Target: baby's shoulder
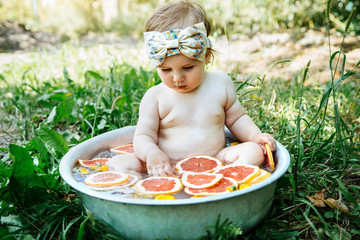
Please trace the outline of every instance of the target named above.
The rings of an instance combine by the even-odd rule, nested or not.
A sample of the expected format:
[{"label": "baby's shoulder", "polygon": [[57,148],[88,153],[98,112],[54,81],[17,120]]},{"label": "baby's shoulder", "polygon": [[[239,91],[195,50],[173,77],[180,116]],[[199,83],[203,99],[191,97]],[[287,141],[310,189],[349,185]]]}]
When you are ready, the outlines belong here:
[{"label": "baby's shoulder", "polygon": [[162,89],[161,84],[157,85],[156,85],[150,88],[145,92],[144,96],[153,97],[155,97],[159,95],[163,90],[163,87]]},{"label": "baby's shoulder", "polygon": [[225,73],[221,71],[207,71],[206,74],[207,78],[209,82],[212,82],[217,85],[221,84],[229,86],[233,85],[233,82],[231,78]]}]

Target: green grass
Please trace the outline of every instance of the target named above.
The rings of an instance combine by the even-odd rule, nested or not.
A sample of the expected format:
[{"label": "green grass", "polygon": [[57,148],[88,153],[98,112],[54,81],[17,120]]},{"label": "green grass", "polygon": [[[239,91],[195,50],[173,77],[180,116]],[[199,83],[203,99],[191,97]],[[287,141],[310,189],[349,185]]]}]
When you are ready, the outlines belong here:
[{"label": "green grass", "polygon": [[[65,46],[57,52],[31,56],[29,61],[16,61],[3,67],[0,76],[2,136],[12,144],[1,149],[0,176],[0,236],[9,239],[117,239],[121,238],[109,226],[95,219],[82,205],[75,193],[59,176],[58,165],[61,158],[71,147],[87,139],[113,129],[136,124],[139,103],[144,92],[150,87],[158,83],[159,79],[154,71],[139,67],[137,63],[119,63],[116,53],[105,50],[106,55],[101,55],[98,48],[77,48]],[[205,239],[360,239],[360,181],[359,125],[360,107],[360,79],[357,69],[345,71],[346,61],[339,61],[336,68],[331,69],[333,77],[324,86],[304,85],[304,81],[311,78],[308,73],[311,62],[289,82],[282,79],[268,79],[255,73],[240,81],[235,73],[231,75],[239,86],[238,93],[241,101],[253,119],[264,132],[272,133],[291,153],[291,164],[288,171],[277,183],[274,202],[264,221],[251,232],[243,234],[236,223],[214,219],[214,226],[209,226],[208,234]],[[332,198],[344,204],[348,209],[327,205],[318,207],[307,198],[324,190],[326,200]],[[343,51],[333,53],[329,49],[329,62],[336,63]]]}]

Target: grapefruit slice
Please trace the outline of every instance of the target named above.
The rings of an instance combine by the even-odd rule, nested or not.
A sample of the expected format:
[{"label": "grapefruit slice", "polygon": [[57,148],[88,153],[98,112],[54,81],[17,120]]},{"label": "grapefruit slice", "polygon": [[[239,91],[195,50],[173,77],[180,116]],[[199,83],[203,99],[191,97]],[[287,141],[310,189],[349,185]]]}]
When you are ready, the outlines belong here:
[{"label": "grapefruit slice", "polygon": [[126,173],[114,171],[108,171],[104,172],[100,172],[89,175],[84,181],[85,184],[90,186],[101,187],[108,187],[121,184],[127,181],[129,177],[130,176]]},{"label": "grapefruit slice", "polygon": [[271,176],[271,173],[267,172],[266,170],[260,169],[260,174],[249,182],[246,184],[252,185],[260,182],[265,180],[266,179]]},{"label": "grapefruit slice", "polygon": [[154,197],[158,195],[166,195],[173,194],[178,192],[182,189],[182,185],[181,180],[175,177],[150,177],[139,181],[135,184],[135,191],[141,196],[150,197]]},{"label": "grapefruit slice", "polygon": [[272,152],[269,145],[266,143],[265,142],[265,146],[267,153],[267,167],[272,171],[276,170],[275,169],[275,165]]},{"label": "grapefruit slice", "polygon": [[120,184],[106,187],[102,187],[88,186],[90,188],[94,190],[101,191],[113,190],[122,188],[129,187],[133,185],[138,181],[138,177],[134,175],[130,175],[129,173],[129,177],[128,180]]},{"label": "grapefruit slice", "polygon": [[203,188],[199,189],[200,188],[193,188],[185,187],[184,192],[190,195],[194,195],[198,197],[204,196],[208,196],[222,194],[231,192],[228,188],[234,185],[237,186],[237,184],[236,180],[227,177],[223,177],[219,182],[212,186],[207,188]]},{"label": "grapefruit slice", "polygon": [[124,145],[113,148],[110,149],[110,152],[124,154],[130,153],[134,153],[134,151],[133,144],[128,144]]},{"label": "grapefruit slice", "polygon": [[248,182],[250,181],[260,174],[260,170],[259,167],[251,165],[229,165],[218,169],[213,173],[218,173],[223,174],[225,178],[226,177],[232,178],[238,182],[239,184],[243,184]]},{"label": "grapefruit slice", "polygon": [[100,167],[98,166],[106,165],[108,161],[108,159],[104,158],[95,158],[97,159],[87,160],[80,160],[80,159],[78,160],[80,165],[84,167],[93,168]]},{"label": "grapefruit slice", "polygon": [[223,178],[223,174],[205,173],[188,172],[184,172],[181,179],[184,186],[191,188],[205,188],[210,187],[217,183],[218,182]]},{"label": "grapefruit slice", "polygon": [[216,169],[221,167],[224,165],[219,160],[210,156],[202,155],[195,155],[197,156],[192,156],[184,159],[180,161],[176,164],[175,168],[180,175],[186,171],[197,172],[212,172]]}]

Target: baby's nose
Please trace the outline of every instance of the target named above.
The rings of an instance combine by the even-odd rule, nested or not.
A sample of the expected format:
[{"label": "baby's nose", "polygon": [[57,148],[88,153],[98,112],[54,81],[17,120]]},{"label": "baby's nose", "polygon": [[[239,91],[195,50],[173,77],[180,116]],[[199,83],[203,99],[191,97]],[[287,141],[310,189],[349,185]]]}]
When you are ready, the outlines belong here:
[{"label": "baby's nose", "polygon": [[173,81],[176,82],[181,82],[185,79],[183,79],[183,74],[179,72],[180,73],[174,73],[173,77]]}]

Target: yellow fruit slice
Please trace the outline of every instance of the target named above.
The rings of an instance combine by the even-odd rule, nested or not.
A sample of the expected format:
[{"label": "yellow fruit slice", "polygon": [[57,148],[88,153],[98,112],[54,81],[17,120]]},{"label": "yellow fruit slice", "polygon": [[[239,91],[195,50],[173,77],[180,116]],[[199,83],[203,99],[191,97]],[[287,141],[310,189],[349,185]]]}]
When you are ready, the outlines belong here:
[{"label": "yellow fruit slice", "polygon": [[173,194],[178,192],[182,189],[182,185],[183,186],[179,178],[173,177],[151,177],[138,181],[135,185],[135,190],[138,195],[146,197],[154,197],[160,195],[166,195]]},{"label": "yellow fruit slice", "polygon": [[84,181],[85,184],[90,186],[101,187],[108,187],[121,184],[128,180],[129,176],[127,173],[120,172],[114,171],[108,171],[104,172],[100,172],[89,175]]},{"label": "yellow fruit slice", "polygon": [[270,170],[273,171],[275,170],[275,165],[272,152],[269,145],[266,143],[265,142],[265,146],[267,153],[267,164]]},{"label": "yellow fruit slice", "polygon": [[210,187],[217,183],[218,182],[223,178],[223,174],[206,173],[186,172],[184,172],[181,179],[184,186],[192,188],[205,188]]},{"label": "yellow fruit slice", "polygon": [[267,172],[266,170],[260,169],[260,173],[259,175],[249,182],[246,184],[252,185],[260,182],[265,180],[266,179],[271,176],[271,173]]},{"label": "yellow fruit slice", "polygon": [[259,167],[251,165],[228,165],[218,169],[213,173],[223,174],[225,178],[226,177],[232,178],[237,181],[238,184],[242,184],[247,183],[253,179],[260,174],[260,170]]},{"label": "yellow fruit slice", "polygon": [[252,185],[246,184],[242,184],[239,186],[239,190],[241,190],[251,186]]},{"label": "yellow fruit slice", "polygon": [[212,172],[216,169],[223,166],[222,162],[217,159],[210,156],[202,155],[196,155],[184,159],[178,162],[175,167],[176,171],[180,174],[184,173],[185,171],[196,172]]},{"label": "yellow fruit slice", "polygon": [[154,198],[156,200],[175,200],[176,198],[174,196],[170,195],[159,195]]}]

